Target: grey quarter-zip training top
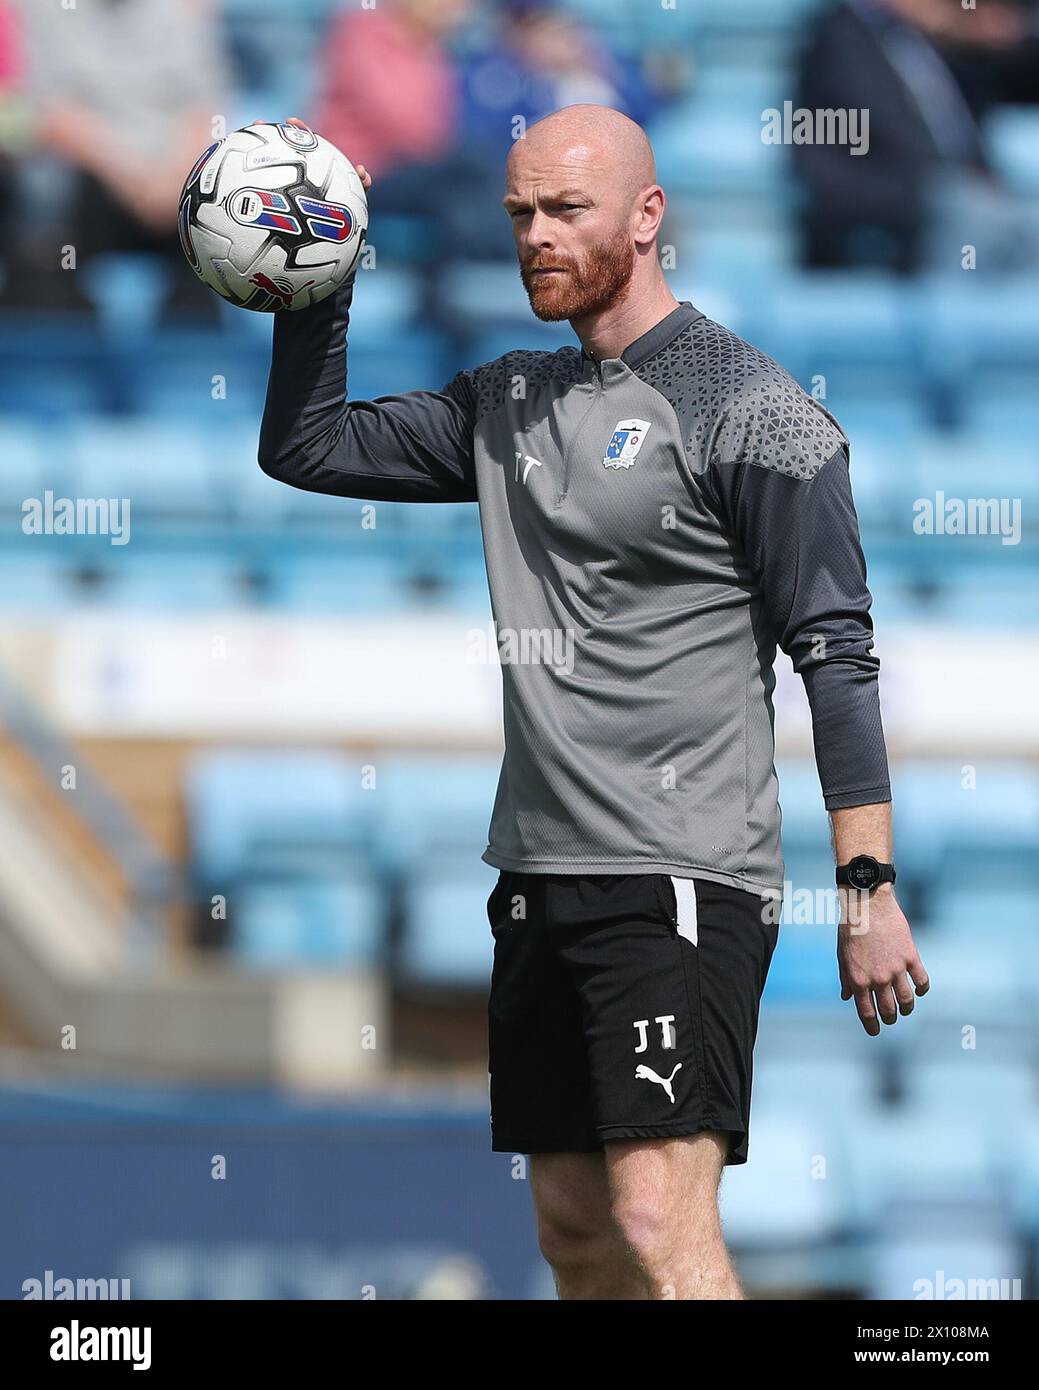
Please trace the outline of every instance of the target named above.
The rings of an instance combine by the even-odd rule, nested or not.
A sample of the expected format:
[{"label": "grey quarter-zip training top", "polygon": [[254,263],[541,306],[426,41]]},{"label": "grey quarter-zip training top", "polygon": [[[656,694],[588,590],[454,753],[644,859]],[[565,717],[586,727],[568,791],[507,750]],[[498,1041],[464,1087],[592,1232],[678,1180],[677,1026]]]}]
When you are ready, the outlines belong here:
[{"label": "grey quarter-zip training top", "polygon": [[664,873],[713,881],[756,892],[783,887],[772,699],[776,645],[788,653],[808,691],[823,800],[828,810],[891,800],[865,567],[849,480],[847,440],[829,412],[768,357],[684,301],[616,358],[597,361],[575,345],[549,351],[518,350],[458,374],[439,391],[415,391],[350,402],[346,396],[346,333],[353,290],[349,285],[316,307],[275,315],[273,356],[258,456],[265,473],[305,490],[376,500],[478,503],[503,679],[505,752],[484,860],[497,868],[556,874]]}]

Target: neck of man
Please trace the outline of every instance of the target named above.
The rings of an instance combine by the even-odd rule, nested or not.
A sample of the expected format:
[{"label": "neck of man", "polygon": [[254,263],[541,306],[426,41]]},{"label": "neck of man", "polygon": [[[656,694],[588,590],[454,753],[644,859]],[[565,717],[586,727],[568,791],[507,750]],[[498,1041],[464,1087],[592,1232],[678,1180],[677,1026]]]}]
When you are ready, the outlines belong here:
[{"label": "neck of man", "polygon": [[671,292],[657,266],[655,279],[647,286],[638,286],[635,275],[620,297],[606,309],[591,315],[575,317],[569,321],[585,352],[597,361],[619,358],[625,349],[678,307],[679,302]]}]

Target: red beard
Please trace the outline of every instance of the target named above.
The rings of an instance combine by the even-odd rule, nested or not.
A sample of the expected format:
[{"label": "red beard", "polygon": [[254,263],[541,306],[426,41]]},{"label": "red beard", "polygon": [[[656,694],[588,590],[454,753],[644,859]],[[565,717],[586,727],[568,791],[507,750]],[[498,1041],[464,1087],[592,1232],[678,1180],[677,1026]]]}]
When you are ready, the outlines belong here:
[{"label": "red beard", "polygon": [[[611,306],[629,283],[634,269],[635,250],[626,234],[619,233],[614,239],[594,248],[577,264],[548,253],[541,254],[521,269],[521,277],[535,316],[542,321],[557,321],[577,318],[601,312]],[[563,273],[550,276],[535,276],[532,271],[540,266],[564,266]]]}]

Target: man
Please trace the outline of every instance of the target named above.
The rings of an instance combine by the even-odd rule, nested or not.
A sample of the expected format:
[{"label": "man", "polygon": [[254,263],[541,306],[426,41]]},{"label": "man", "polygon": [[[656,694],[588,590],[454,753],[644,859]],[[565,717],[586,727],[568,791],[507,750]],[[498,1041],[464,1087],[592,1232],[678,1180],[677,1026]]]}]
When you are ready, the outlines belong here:
[{"label": "man", "polygon": [[22,215],[11,236],[17,243],[4,295],[10,306],[87,308],[76,276],[62,270],[55,246],[73,245],[81,270],[98,257],[113,253],[144,254],[171,268],[163,311],[172,317],[215,318],[219,304],[194,275],[185,276],[177,226],[178,195],[187,169],[214,138],[213,117],[228,86],[215,4],[210,0],[79,0],[75,6],[18,1],[26,50],[26,95],[32,114],[35,141],[70,170],[71,207],[58,237],[40,236],[37,217]]},{"label": "man", "polygon": [[[278,316],[259,460],[266,473],[302,488],[371,499],[479,502],[494,615],[500,632],[564,634],[559,660],[502,661],[506,750],[485,859],[502,871],[487,907],[496,944],[489,1010],[493,1149],[530,1153],[539,1236],[562,1298],[741,1298],[721,1235],[716,1195],[723,1165],[745,1162],[757,1007],[777,935],[775,897],[783,882],[770,701],[776,642],[789,652],[811,698],[819,770],[840,864],[866,890],[891,859],[890,797],[864,568],[848,480],[846,441],[834,420],[774,363],[669,291],[655,249],[665,203],[645,133],[624,115],[599,105],[574,105],[536,123],[509,153],[506,196],[524,284],[539,319],[569,319],[582,347],[512,354],[458,375],[441,390],[344,402],[348,291],[305,312]],[[840,927],[842,997],[854,999],[867,1033],[909,1011],[928,982],[889,882],[872,887],[867,931]]]},{"label": "man", "polygon": [[[993,101],[1034,100],[1035,44],[1028,40],[1026,15],[1014,6],[995,2],[976,11],[953,0],[842,0],[838,6],[814,18],[800,64],[795,105],[812,110],[861,109],[869,112],[869,148],[865,154],[842,144],[820,142],[793,146],[794,165],[804,186],[804,260],[811,266],[829,268],[869,261],[912,273],[924,265],[943,224],[971,226],[971,242],[984,246],[986,262],[1012,263],[1034,252],[1034,229],[990,166],[979,117]],[[954,231],[952,265],[958,266],[963,235]]]}]

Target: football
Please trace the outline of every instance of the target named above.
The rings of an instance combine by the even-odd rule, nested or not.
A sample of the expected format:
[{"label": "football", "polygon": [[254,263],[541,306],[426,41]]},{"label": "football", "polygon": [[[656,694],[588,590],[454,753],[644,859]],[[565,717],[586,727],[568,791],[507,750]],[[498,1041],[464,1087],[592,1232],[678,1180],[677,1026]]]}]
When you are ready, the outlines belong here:
[{"label": "football", "polygon": [[281,123],[261,123],[236,130],[204,151],[190,170],[180,196],[178,225],[182,249],[194,272],[217,293],[235,305],[262,313],[303,309],[329,296],[355,273],[367,230],[368,211],[365,190],[355,168],[336,147],[309,129]]}]

